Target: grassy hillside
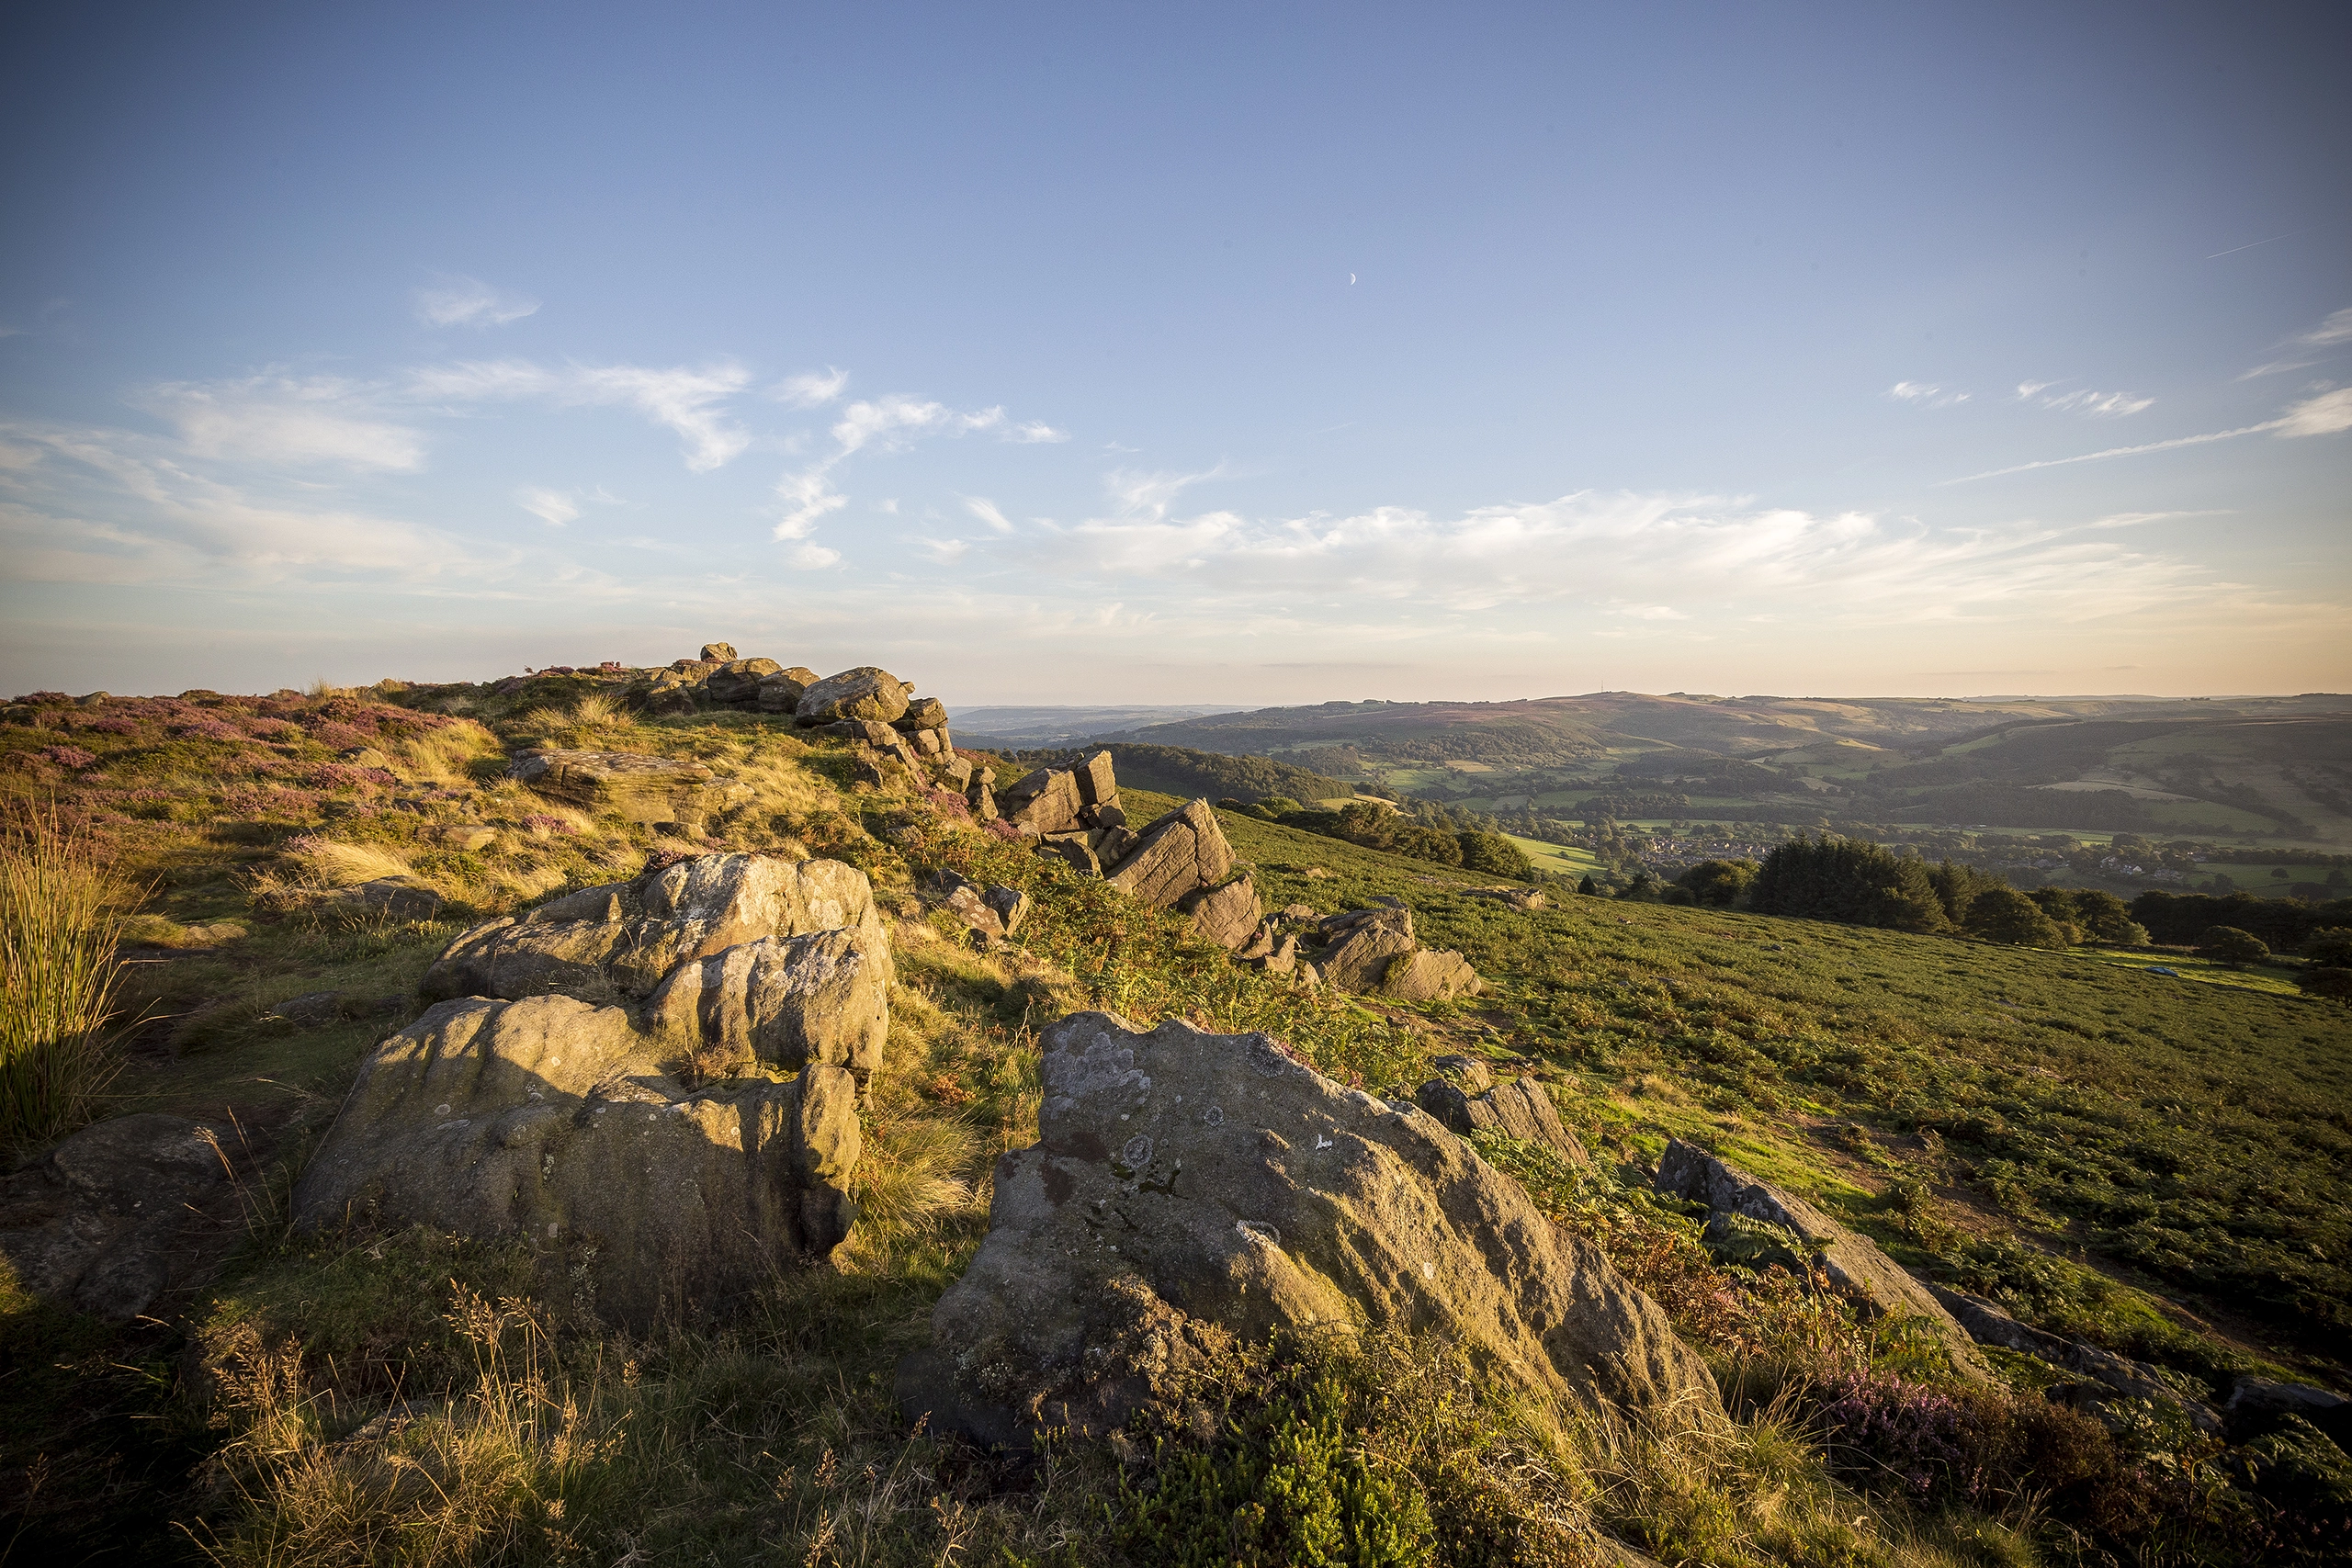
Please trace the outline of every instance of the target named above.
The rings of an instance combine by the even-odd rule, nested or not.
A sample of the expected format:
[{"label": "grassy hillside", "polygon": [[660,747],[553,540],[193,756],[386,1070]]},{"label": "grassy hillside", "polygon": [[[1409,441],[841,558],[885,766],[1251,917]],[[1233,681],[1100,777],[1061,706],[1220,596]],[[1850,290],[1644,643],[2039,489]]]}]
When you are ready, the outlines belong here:
[{"label": "grassy hillside", "polygon": [[2283,985],[2256,988],[2169,981],[2086,953],[2057,953],[1780,919],[1571,897],[1532,915],[1456,891],[1476,879],[1430,876],[1430,868],[1223,812],[1236,849],[1260,865],[1268,899],[1330,908],[1393,893],[1413,905],[1425,942],[1462,950],[1495,987],[1459,1014],[1520,1053],[1539,1055],[1590,1125],[1653,1155],[1668,1132],[1724,1144],[1764,1169],[1783,1172],[1917,1262],[1933,1258],[1952,1278],[2006,1284],[2064,1314],[2098,1315],[2099,1291],[2068,1258],[2189,1303],[2195,1314],[2281,1354],[2337,1356],[2352,1293],[2352,1211],[2339,1196],[2352,1175],[2352,1009],[2303,999]]},{"label": "grassy hillside", "polygon": [[[2153,1358],[2209,1395],[2245,1368],[2341,1380],[2352,1012],[2240,986],[2156,980],[2115,962],[1701,910],[1569,897],[1532,914],[1472,896],[1477,878],[1223,813],[1270,904],[1333,909],[1401,897],[1430,944],[1460,948],[1491,982],[1484,997],[1421,1009],[1306,991],[1234,966],[1184,927],[1005,842],[944,823],[917,797],[854,782],[846,752],[735,713],[639,722],[598,703],[595,682],[563,677],[533,685],[63,708],[0,729],[0,791],[65,802],[150,889],[130,1066],[115,1107],[235,1113],[265,1156],[236,1243],[204,1290],[116,1330],[0,1285],[0,1466],[25,1561],[842,1562],[1166,1563],[1139,1499],[1341,1440],[1446,1531],[1446,1562],[1600,1562],[1596,1526],[1670,1561],[1729,1564],[2257,1560],[2288,1538],[2209,1447],[2156,1424],[2116,1437],[2021,1390],[1955,1405],[1897,1329],[1861,1325],[1833,1302],[1709,1260],[1687,1215],[1647,1196],[1645,1167],[1670,1132],[1714,1145],[1819,1198],[1924,1269],[2001,1294],[2027,1317]],[[1163,1433],[1164,1447],[1058,1446],[1024,1466],[902,1429],[889,1376],[983,1234],[993,1156],[1035,1136],[1037,1027],[1082,1005],[1277,1034],[1329,1074],[1386,1092],[1410,1089],[1440,1051],[1466,1050],[1544,1080],[1604,1167],[1583,1177],[1497,1144],[1485,1150],[1657,1297],[1733,1392],[1736,1429],[1704,1446],[1551,1427],[1500,1402],[1444,1347],[1394,1342],[1227,1370],[1228,1437]],[[888,1068],[875,1079],[857,1230],[831,1267],[786,1276],[743,1317],[626,1337],[600,1329],[516,1247],[403,1229],[298,1235],[285,1224],[285,1185],[372,1043],[414,1013],[414,976],[461,924],[563,889],[630,874],[649,853],[718,847],[840,855],[875,877],[899,959]],[[695,841],[538,801],[501,777],[508,748],[544,739],[699,757],[735,788]],[[1950,1426],[1962,1408],[2044,1446],[1916,1486],[1886,1459],[1884,1411]],[[1038,902],[1016,945],[983,953],[914,889],[938,865],[1025,886]],[[443,919],[415,923],[338,914],[334,887],[397,866],[452,900]],[[298,1023],[278,1004],[323,990],[343,999]],[[1176,804],[1129,784],[1138,816]]]}]

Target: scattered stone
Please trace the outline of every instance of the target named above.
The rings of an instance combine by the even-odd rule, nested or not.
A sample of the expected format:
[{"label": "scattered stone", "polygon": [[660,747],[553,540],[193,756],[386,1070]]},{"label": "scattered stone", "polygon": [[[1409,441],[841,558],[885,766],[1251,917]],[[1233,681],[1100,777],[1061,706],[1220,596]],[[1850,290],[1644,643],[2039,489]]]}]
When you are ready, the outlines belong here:
[{"label": "scattered stone", "polygon": [[343,1016],[344,993],[331,990],[309,993],[286,999],[275,1005],[270,1011],[274,1016],[302,1028],[314,1028],[340,1021]]},{"label": "scattered stone", "polygon": [[813,1061],[790,1081],[758,1080],[688,1090],[661,1068],[651,1038],[633,1027],[628,1011],[557,995],[514,1001],[468,998],[439,1003],[367,1059],[335,1123],[294,1190],[294,1222],[307,1230],[359,1220],[421,1223],[478,1237],[521,1236],[548,1250],[579,1239],[594,1244],[594,1303],[605,1317],[643,1328],[681,1309],[690,1317],[749,1293],[792,1259],[822,1259],[845,1235],[854,1213],[846,1187],[861,1152],[856,1082],[847,1067]]},{"label": "scattered stone", "polygon": [[498,830],[488,826],[477,824],[463,824],[441,827],[431,830],[430,839],[445,847],[465,852],[475,852],[495,841]]},{"label": "scattered stone", "polygon": [[1177,908],[1191,916],[1193,928],[1198,934],[1230,951],[1242,947],[1257,931],[1261,916],[1260,900],[1250,874],[1244,871],[1215,887],[1198,890],[1179,900]]},{"label": "scattered stone", "polygon": [[1497,900],[1508,904],[1514,908],[1525,912],[1538,911],[1549,906],[1544,894],[1530,888],[1505,886],[1492,887],[1463,890],[1467,897]]},{"label": "scattered stone", "polygon": [[1433,1069],[1443,1078],[1460,1085],[1469,1093],[1477,1093],[1492,1088],[1494,1081],[1490,1066],[1485,1060],[1461,1054],[1450,1054],[1437,1056],[1432,1063]]},{"label": "scattered stone", "polygon": [[243,1145],[234,1129],[144,1111],[96,1122],[63,1140],[39,1161],[0,1181],[0,1249],[24,1289],[34,1294],[117,1323],[147,1312],[165,1292],[198,1278],[219,1250],[243,1230],[232,1157]]},{"label": "scattered stone", "polygon": [[1506,1382],[1539,1402],[1721,1430],[1726,1418],[1705,1364],[1676,1337],[1661,1309],[1622,1279],[1595,1246],[1554,1227],[1520,1188],[1415,1108],[1344,1089],[1307,1068],[1265,1035],[1210,1035],[1173,1020],[1145,1034],[1113,1014],[1080,1013],[1053,1023],[1042,1036],[1039,1144],[999,1156],[988,1237],[933,1314],[933,1348],[901,1362],[898,1386],[902,1412],[988,1442],[1023,1446],[1043,1426],[1100,1436],[1141,1405],[1182,1401],[1183,1375],[1205,1348],[1290,1329],[1405,1326],[1464,1346]]},{"label": "scattered stone", "polygon": [[732,645],[725,642],[715,642],[703,645],[698,661],[723,664],[736,660],[737,654]]},{"label": "scattered stone", "polygon": [[703,790],[716,775],[703,763],[634,753],[540,750],[526,753],[510,764],[509,774],[541,795],[592,811],[615,813],[630,821],[655,824],[677,819],[697,809]]},{"label": "scattered stone", "polygon": [[1079,765],[1074,773],[1080,800],[1084,807],[1091,808],[1118,808],[1118,797],[1113,753],[1104,749]]},{"label": "scattered stone", "polygon": [[[1484,1064],[1472,1063],[1476,1077],[1483,1077],[1490,1087],[1473,1093],[1465,1086],[1476,1079],[1468,1071],[1462,1077],[1440,1077],[1423,1084],[1416,1093],[1417,1104],[1457,1134],[1465,1136],[1476,1131],[1492,1132],[1548,1149],[1571,1165],[1589,1169],[1592,1160],[1578,1139],[1562,1124],[1549,1093],[1535,1080],[1527,1077],[1494,1087]],[[1450,1060],[1463,1064],[1470,1059],[1453,1056]]]},{"label": "scattered stone", "polygon": [[1941,1340],[1957,1371],[1972,1381],[1989,1382],[1992,1372],[1970,1337],[1929,1288],[1911,1277],[1870,1241],[1834,1221],[1806,1201],[1764,1183],[1743,1169],[1679,1139],[1670,1139],[1655,1180],[1658,1190],[1786,1228],[1801,1238],[1833,1287],[1872,1312],[1920,1317]]},{"label": "scattered stone", "polygon": [[878,667],[857,667],[814,682],[803,693],[797,709],[797,721],[811,727],[843,719],[871,720],[888,725],[904,715],[908,707],[906,684]]},{"label": "scattered stone", "polygon": [[1316,920],[1319,919],[1317,912],[1310,906],[1301,903],[1295,903],[1285,907],[1279,913],[1283,919],[1296,921]]},{"label": "scattered stone", "polygon": [[935,879],[944,895],[944,905],[980,938],[983,944],[991,944],[1010,935],[1010,928],[990,898],[989,891],[951,870],[942,870]]},{"label": "scattered stone", "polygon": [[688,858],[624,883],[585,889],[548,901],[524,914],[478,926],[457,938],[427,971],[419,989],[427,1001],[469,996],[515,998],[564,991],[596,998],[648,995],[682,963],[712,956],[746,942],[840,930],[853,931],[886,987],[890,976],[888,944],[865,873],[839,862],[819,860],[797,863],[737,852]]},{"label": "scattered stone", "polygon": [[2146,1400],[2175,1410],[2203,1432],[2221,1432],[2226,1420],[2204,1404],[2182,1394],[2149,1366],[2085,1342],[2069,1340],[2022,1323],[1994,1303],[1968,1292],[1931,1284],[1927,1289],[1974,1341],[2036,1356],[2058,1369],[2091,1379],[2128,1400]]}]

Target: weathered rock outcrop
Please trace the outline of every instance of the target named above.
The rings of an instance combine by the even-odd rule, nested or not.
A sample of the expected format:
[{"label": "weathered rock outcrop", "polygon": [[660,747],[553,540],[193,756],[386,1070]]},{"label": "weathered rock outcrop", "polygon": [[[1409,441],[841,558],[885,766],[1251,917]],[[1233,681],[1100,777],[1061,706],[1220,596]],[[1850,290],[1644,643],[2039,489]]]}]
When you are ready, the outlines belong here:
[{"label": "weathered rock outcrop", "polygon": [[1872,1243],[1833,1220],[1807,1201],[1766,1184],[1740,1168],[1679,1139],[1670,1138],[1655,1182],[1659,1190],[1794,1232],[1834,1287],[1871,1312],[1905,1314],[1924,1320],[1943,1343],[1957,1371],[1973,1380],[1988,1381],[1990,1370],[1966,1333],[1927,1286],[1913,1278]]},{"label": "weathered rock outcrop", "polygon": [[796,709],[798,721],[810,726],[845,719],[867,720],[888,724],[905,715],[909,705],[909,686],[879,667],[858,667],[818,681],[805,690]]},{"label": "weathered rock outcrop", "polygon": [[61,1142],[39,1161],[0,1181],[0,1247],[26,1291],[118,1323],[147,1311],[165,1292],[189,1283],[243,1226],[236,1186],[254,1173],[232,1169],[243,1148],[235,1129],[145,1111],[96,1122]]},{"label": "weathered rock outcrop", "polygon": [[1138,835],[1138,841],[1107,875],[1113,886],[1157,908],[1170,907],[1192,892],[1221,883],[1235,870],[1233,852],[1206,799],[1196,799],[1154,821]]},{"label": "weathered rock outcrop", "polygon": [[817,683],[820,679],[813,671],[802,667],[789,667],[766,676],[759,682],[755,700],[756,706],[763,713],[794,715],[808,688]]},{"label": "weathered rock outcrop", "polygon": [[1110,1013],[1077,1013],[1043,1034],[1040,1144],[999,1157],[989,1234],[963,1278],[943,1296],[933,1316],[933,1348],[901,1364],[901,1409],[989,1441],[1020,1442],[1043,1424],[1100,1433],[1158,1396],[1204,1340],[1310,1327],[1391,1326],[1440,1332],[1530,1395],[1708,1425],[1723,1419],[1713,1382],[1655,1303],[1627,1284],[1590,1244],[1555,1230],[1522,1191],[1423,1112],[1332,1084],[1263,1035],[1212,1035],[1171,1021],[1145,1034]]},{"label": "weathered rock outcrop", "polygon": [[762,939],[855,930],[871,982],[886,988],[891,976],[888,945],[865,876],[855,868],[832,861],[790,862],[751,853],[699,856],[618,885],[585,889],[464,932],[443,952],[420,984],[423,996],[432,1000],[474,996],[514,999],[552,992],[594,992],[601,982],[631,998],[648,995],[680,964]]},{"label": "weathered rock outcrop", "polygon": [[714,703],[732,706],[756,706],[760,699],[762,682],[767,678],[781,673],[783,667],[772,659],[752,658],[730,660],[706,677],[703,684],[705,693]]},{"label": "weathered rock outcrop", "polygon": [[708,1309],[752,1287],[789,1260],[824,1257],[845,1235],[854,1214],[845,1183],[860,1155],[856,1082],[846,1067],[813,1061],[788,1081],[760,1079],[690,1091],[662,1069],[654,1043],[620,1007],[596,1007],[566,996],[511,1001],[469,998],[441,1003],[375,1050],[293,1195],[296,1224],[321,1227],[353,1218],[423,1223],[476,1236],[523,1235],[543,1247],[580,1240],[594,1246],[596,1306],[615,1321],[645,1325],[669,1309]]},{"label": "weathered rock outcrop", "polygon": [[715,778],[711,769],[698,762],[634,753],[541,750],[523,754],[510,765],[510,775],[548,797],[592,811],[616,813],[631,821],[659,824],[697,812],[703,790]]},{"label": "weathered rock outcrop", "polygon": [[459,936],[429,970],[421,988],[439,1004],[376,1049],[296,1192],[297,1223],[322,1225],[354,1213],[484,1235],[525,1235],[542,1247],[583,1240],[594,1247],[601,1305],[620,1321],[648,1323],[667,1305],[718,1303],[793,1260],[822,1257],[843,1237],[854,1214],[846,1186],[861,1148],[856,1111],[861,1084],[882,1060],[892,964],[865,874],[842,863],[724,853],[688,860],[617,885],[582,890]]}]

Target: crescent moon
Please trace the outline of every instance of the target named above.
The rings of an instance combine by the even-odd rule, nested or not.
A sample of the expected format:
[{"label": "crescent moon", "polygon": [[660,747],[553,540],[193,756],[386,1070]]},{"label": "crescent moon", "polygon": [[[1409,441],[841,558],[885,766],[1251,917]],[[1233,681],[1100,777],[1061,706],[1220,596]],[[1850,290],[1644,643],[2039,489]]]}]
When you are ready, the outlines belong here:
[{"label": "crescent moon", "polygon": [[1354,285],[1357,280],[1357,275],[1351,272],[1350,276],[1350,285]]}]

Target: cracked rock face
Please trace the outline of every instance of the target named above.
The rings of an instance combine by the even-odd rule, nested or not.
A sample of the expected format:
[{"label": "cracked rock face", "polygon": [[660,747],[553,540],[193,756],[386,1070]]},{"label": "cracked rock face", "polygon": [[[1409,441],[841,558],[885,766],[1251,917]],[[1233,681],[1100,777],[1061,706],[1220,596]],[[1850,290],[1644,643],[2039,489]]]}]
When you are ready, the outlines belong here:
[{"label": "cracked rock face", "polygon": [[789,1081],[757,1080],[691,1091],[662,1068],[626,1010],[549,995],[516,1001],[469,998],[439,1004],[370,1055],[335,1124],[295,1189],[294,1220],[308,1228],[357,1220],[419,1222],[477,1237],[523,1236],[546,1248],[585,1240],[597,1247],[596,1306],[616,1322],[650,1324],[667,1308],[707,1309],[758,1284],[781,1263],[826,1255],[846,1234],[854,1211],[843,1187],[860,1154],[856,1081],[845,1067],[813,1062]]},{"label": "cracked rock face", "polygon": [[1297,1062],[1266,1035],[1209,1035],[1177,1021],[1141,1032],[1113,1014],[1072,1014],[1044,1032],[1039,1144],[999,1157],[989,1234],[963,1278],[944,1295],[933,1316],[933,1348],[901,1364],[901,1409],[988,1441],[1019,1443],[1042,1424],[1101,1432],[1167,1391],[1169,1375],[1222,1337],[1257,1340],[1272,1330],[1364,1325],[1445,1334],[1536,1399],[1718,1423],[1722,1406],[1703,1363],[1674,1336],[1660,1308],[1624,1281],[1590,1244],[1558,1232],[1518,1187],[1423,1111],[1342,1088]]},{"label": "cracked rock face", "polygon": [[432,1001],[473,995],[511,999],[609,986],[628,996],[645,996],[687,960],[708,957],[746,942],[837,930],[855,930],[885,987],[890,977],[888,945],[865,874],[835,861],[794,862],[740,853],[697,857],[617,885],[586,889],[545,903],[522,915],[477,927],[456,939],[429,970],[420,989]]},{"label": "cracked rock face", "polygon": [[539,1247],[593,1246],[596,1305],[611,1319],[643,1325],[670,1310],[720,1304],[789,1263],[825,1257],[845,1235],[854,1215],[847,1183],[860,1156],[859,1087],[882,1060],[891,953],[865,874],[845,864],[728,854],[696,858],[619,885],[583,890],[461,935],[430,969],[421,988],[439,1004],[376,1048],[295,1192],[296,1223],[315,1227],[354,1217],[422,1223],[475,1236],[525,1235]]}]

